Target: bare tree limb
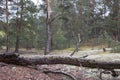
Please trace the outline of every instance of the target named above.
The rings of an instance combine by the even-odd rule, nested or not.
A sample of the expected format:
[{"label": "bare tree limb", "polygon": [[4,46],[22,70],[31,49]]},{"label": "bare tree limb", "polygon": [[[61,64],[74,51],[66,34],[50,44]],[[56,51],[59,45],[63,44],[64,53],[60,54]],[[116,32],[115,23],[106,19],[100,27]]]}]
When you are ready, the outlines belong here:
[{"label": "bare tree limb", "polygon": [[48,74],[49,73],[58,74],[62,74],[72,79],[73,80],[78,80],[75,78],[76,77],[72,75],[62,71],[56,71],[46,70],[44,71],[43,72],[43,73]]},{"label": "bare tree limb", "polygon": [[51,17],[50,22],[51,23],[61,15],[63,14],[60,13],[58,13],[53,16],[55,17]]},{"label": "bare tree limb", "polygon": [[72,56],[75,54],[76,51],[77,53],[80,46],[81,41],[80,34],[81,33],[78,33],[76,39],[77,37],[77,42],[76,47],[72,53],[69,55]]}]

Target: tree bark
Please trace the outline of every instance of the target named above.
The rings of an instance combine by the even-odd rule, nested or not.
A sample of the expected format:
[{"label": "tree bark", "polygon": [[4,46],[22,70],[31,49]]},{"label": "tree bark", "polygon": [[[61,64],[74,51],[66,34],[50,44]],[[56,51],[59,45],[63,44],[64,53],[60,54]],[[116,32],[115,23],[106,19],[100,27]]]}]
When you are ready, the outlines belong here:
[{"label": "tree bark", "polygon": [[49,0],[46,0],[46,5],[47,5],[46,9],[47,7],[47,12],[46,25],[46,38],[45,51],[45,55],[49,54],[50,53],[51,45],[51,36],[52,38],[51,33],[51,24],[50,20],[51,22],[50,17],[50,5]]},{"label": "tree bark", "polygon": [[9,37],[8,26],[9,26],[8,23],[8,0],[6,0],[6,52],[10,51],[9,50]]},{"label": "tree bark", "polygon": [[79,58],[67,56],[56,56],[48,55],[32,57],[23,57],[16,54],[0,54],[0,62],[4,62],[4,63],[17,65],[24,66],[29,66],[38,65],[53,64],[64,64],[78,66],[86,67],[91,68],[107,69],[120,69],[120,61],[101,61],[82,58]]},{"label": "tree bark", "polygon": [[[16,39],[15,48],[15,52],[18,53],[19,51],[20,41],[20,37],[22,24],[23,13],[22,15],[23,7],[23,0],[20,1],[21,7],[20,20],[20,24],[17,23],[19,23],[18,19],[18,15],[17,14],[16,27]],[[17,7],[17,11],[18,13],[18,9]]]},{"label": "tree bark", "polygon": [[[18,20],[19,22],[18,18],[18,14],[17,13],[16,21],[16,37],[15,48],[15,52],[18,53],[19,51],[19,33],[20,27],[18,23],[19,23]],[[17,11],[18,13],[18,5],[17,7]],[[17,2],[18,4],[18,1]]]}]

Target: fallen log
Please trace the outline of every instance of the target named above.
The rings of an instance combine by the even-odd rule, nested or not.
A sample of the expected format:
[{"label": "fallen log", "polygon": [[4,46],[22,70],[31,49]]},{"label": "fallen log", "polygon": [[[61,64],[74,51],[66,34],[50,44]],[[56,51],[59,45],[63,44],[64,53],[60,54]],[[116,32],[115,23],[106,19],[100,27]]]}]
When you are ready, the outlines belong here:
[{"label": "fallen log", "polygon": [[79,58],[68,56],[57,56],[47,55],[43,56],[29,57],[20,56],[15,54],[0,54],[0,62],[5,62],[3,63],[18,65],[23,66],[27,66],[31,65],[29,66],[37,65],[52,64],[65,64],[69,65],[80,66],[82,65],[82,67],[94,68],[107,69],[120,69],[120,61],[102,61],[94,60],[83,58]]}]

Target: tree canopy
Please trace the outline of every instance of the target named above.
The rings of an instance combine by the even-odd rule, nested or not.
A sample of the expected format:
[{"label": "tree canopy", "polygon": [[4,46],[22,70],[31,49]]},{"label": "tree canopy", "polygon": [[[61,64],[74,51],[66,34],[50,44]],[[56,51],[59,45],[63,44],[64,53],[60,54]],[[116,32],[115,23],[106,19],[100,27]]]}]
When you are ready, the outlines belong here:
[{"label": "tree canopy", "polygon": [[[88,41],[93,40],[91,39],[96,40],[96,45],[103,44],[107,42],[105,40],[101,42],[101,38],[106,38],[107,40],[106,36],[109,36],[112,40],[119,41],[120,41],[119,32],[119,22],[120,22],[119,18],[120,6],[119,7],[120,1],[118,0],[109,0],[111,1],[105,0],[50,0],[48,1],[49,5],[46,2],[45,0],[42,0],[42,3],[37,3],[36,5],[33,1],[29,0],[8,0],[8,32],[7,34],[6,31],[6,9],[5,5],[6,1],[2,0],[0,2],[0,42],[1,46],[5,46],[5,36],[8,34],[9,38],[8,43],[9,43],[9,47],[13,48],[25,48],[29,49],[30,48],[45,49],[46,41],[47,37],[46,32],[46,25],[48,25],[49,23],[50,28],[50,32],[51,38],[49,42],[50,46],[50,50],[55,49],[63,49],[67,48],[74,47],[78,41],[78,36],[76,35],[80,34],[80,37],[82,41],[81,43],[83,44]],[[46,24],[46,17],[49,12],[49,18]],[[47,4],[48,6],[49,8],[48,10],[47,8]],[[18,51],[17,49],[15,50]]]}]

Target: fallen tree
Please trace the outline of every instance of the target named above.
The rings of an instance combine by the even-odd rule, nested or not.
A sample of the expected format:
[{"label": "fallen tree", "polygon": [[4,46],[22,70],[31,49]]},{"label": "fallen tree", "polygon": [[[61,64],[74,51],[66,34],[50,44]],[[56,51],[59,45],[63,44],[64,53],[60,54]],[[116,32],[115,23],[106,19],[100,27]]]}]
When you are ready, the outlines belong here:
[{"label": "fallen tree", "polygon": [[28,57],[21,56],[13,53],[9,53],[11,54],[0,54],[0,62],[4,62],[4,63],[17,65],[24,66],[30,66],[37,65],[52,64],[64,64],[78,66],[93,68],[104,69],[109,69],[107,70],[112,69],[120,69],[120,61],[102,61],[94,60],[83,58],[79,58],[67,56],[56,56],[48,55],[44,56]]}]

